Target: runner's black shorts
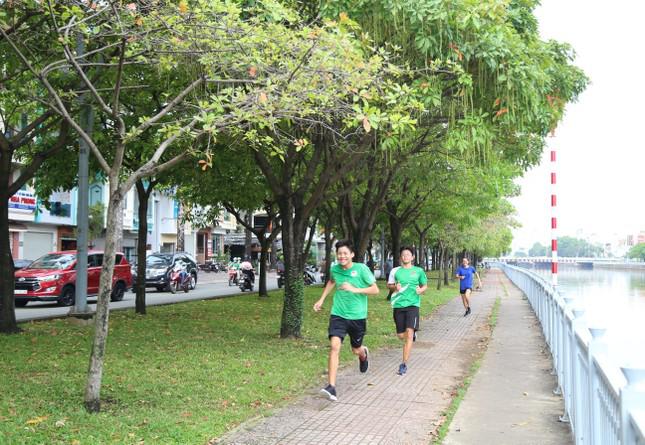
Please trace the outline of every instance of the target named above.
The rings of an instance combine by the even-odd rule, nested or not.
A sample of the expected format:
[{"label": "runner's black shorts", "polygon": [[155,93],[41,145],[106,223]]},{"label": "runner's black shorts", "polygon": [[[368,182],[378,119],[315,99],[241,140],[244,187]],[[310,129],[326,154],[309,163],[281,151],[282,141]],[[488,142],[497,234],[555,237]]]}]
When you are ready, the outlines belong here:
[{"label": "runner's black shorts", "polygon": [[395,308],[393,312],[393,317],[395,322],[397,335],[403,333],[408,329],[414,329],[416,332],[419,328],[419,307],[415,306],[408,306],[410,307]]},{"label": "runner's black shorts", "polygon": [[351,320],[335,315],[331,315],[330,319],[328,332],[329,338],[334,337],[339,337],[343,342],[345,335],[349,335],[352,348],[357,348],[361,346],[363,341],[363,338],[366,332],[366,319]]},{"label": "runner's black shorts", "polygon": [[464,295],[466,292],[466,291],[470,290],[472,293],[472,288],[470,287],[466,287],[468,288],[464,288],[460,289],[460,294]]}]

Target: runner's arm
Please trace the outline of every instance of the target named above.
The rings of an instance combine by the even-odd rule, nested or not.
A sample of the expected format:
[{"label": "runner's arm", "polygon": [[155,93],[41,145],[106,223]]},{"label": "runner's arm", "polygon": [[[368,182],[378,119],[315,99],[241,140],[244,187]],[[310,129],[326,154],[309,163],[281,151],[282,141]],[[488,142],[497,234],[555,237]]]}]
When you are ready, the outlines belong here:
[{"label": "runner's arm", "polygon": [[475,275],[478,281],[480,289],[482,286],[482,284],[479,273],[475,271]]},{"label": "runner's arm", "polygon": [[423,293],[427,290],[427,284],[422,284],[424,285],[419,285],[416,290],[416,293],[419,295]]},{"label": "runner's arm", "polygon": [[323,290],[323,292],[319,300],[314,304],[313,308],[316,312],[320,311],[323,304],[327,296],[335,286],[335,282],[334,281],[330,279],[325,286]]},{"label": "runner's arm", "polygon": [[388,277],[387,284],[388,289],[391,291],[399,291],[398,286],[395,279],[396,268],[393,268]]},{"label": "runner's arm", "polygon": [[373,283],[369,286],[365,288],[360,288],[353,286],[348,283],[343,283],[340,287],[340,289],[354,293],[360,293],[368,295],[378,295],[380,292],[376,283]]}]

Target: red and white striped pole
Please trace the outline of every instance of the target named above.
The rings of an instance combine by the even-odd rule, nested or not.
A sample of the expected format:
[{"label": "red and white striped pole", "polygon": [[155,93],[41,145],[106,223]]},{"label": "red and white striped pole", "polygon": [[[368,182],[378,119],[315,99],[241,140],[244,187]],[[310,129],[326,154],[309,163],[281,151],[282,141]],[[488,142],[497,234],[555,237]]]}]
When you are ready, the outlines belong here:
[{"label": "red and white striped pole", "polygon": [[551,248],[552,252],[551,265],[552,282],[553,286],[558,286],[558,266],[557,243],[557,219],[556,208],[557,204],[556,193],[556,152],[553,148],[550,153],[551,167],[551,235],[552,233]]}]

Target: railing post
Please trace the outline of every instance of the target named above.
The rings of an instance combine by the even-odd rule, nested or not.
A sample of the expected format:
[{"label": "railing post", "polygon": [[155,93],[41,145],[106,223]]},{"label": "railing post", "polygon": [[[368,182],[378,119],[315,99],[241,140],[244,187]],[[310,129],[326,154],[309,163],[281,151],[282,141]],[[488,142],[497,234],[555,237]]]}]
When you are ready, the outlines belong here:
[{"label": "railing post", "polygon": [[[573,318],[569,318],[570,309],[575,299],[569,295],[563,298],[564,304],[561,308],[561,322],[563,349],[562,359],[562,366],[558,371],[561,376],[560,382],[564,397],[565,410],[564,414],[560,418],[560,422],[571,422],[573,410],[573,405],[574,359],[574,346],[572,342],[573,336]],[[572,424],[572,430],[574,429]]]},{"label": "railing post", "polygon": [[620,396],[621,424],[621,444],[628,445],[636,443],[631,425],[631,421],[630,417],[632,412],[639,410],[645,410],[645,367],[637,367],[623,366],[621,369],[627,381],[627,385],[622,388]]},{"label": "railing post", "polygon": [[605,328],[588,327],[592,338],[588,345],[589,386],[590,402],[590,418],[591,432],[590,443],[600,445],[604,445],[608,442],[602,439],[603,432],[608,426],[603,415],[603,410],[600,389],[602,384],[600,380],[601,378],[598,373],[596,364],[597,360],[605,357],[608,349],[607,344],[604,340]]}]

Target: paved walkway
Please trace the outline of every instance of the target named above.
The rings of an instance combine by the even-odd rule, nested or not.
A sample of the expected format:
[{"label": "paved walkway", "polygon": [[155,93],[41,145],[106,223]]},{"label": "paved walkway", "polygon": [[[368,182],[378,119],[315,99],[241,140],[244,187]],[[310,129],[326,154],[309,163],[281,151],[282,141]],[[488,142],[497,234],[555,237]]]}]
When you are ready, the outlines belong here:
[{"label": "paved walkway", "polygon": [[[371,354],[370,369],[365,375],[360,374],[354,362],[339,373],[337,386],[339,401],[331,402],[316,396],[323,382],[313,387],[301,401],[281,410],[271,417],[246,424],[219,440],[218,444],[300,444],[429,444],[442,420],[442,412],[449,406],[453,390],[462,380],[474,358],[478,356],[489,334],[488,318],[495,300],[503,291],[499,279],[500,272],[490,271],[484,282],[484,291],[474,293],[472,305],[473,313],[464,318],[460,298],[456,298],[437,310],[431,319],[422,321],[417,341],[414,346],[407,375],[396,376],[402,350],[397,349]],[[369,332],[365,342],[369,347]]]},{"label": "paved walkway", "polygon": [[563,411],[562,399],[552,394],[557,379],[550,375],[551,361],[537,320],[523,294],[505,278],[503,282],[507,289],[502,298],[497,325],[494,330],[487,352],[451,424],[449,433],[444,442],[445,445],[486,444],[563,445],[572,443],[569,426],[558,422],[558,417]]}]

